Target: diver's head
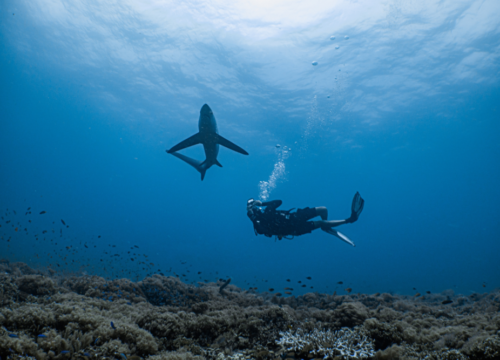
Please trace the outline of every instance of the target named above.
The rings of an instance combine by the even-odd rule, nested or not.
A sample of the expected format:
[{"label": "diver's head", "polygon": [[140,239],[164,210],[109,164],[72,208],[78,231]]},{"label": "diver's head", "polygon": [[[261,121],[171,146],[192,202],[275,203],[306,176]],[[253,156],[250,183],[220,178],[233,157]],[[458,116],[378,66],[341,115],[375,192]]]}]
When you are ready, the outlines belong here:
[{"label": "diver's head", "polygon": [[256,205],[256,203],[255,199],[251,198],[247,201],[247,212],[252,210]]}]

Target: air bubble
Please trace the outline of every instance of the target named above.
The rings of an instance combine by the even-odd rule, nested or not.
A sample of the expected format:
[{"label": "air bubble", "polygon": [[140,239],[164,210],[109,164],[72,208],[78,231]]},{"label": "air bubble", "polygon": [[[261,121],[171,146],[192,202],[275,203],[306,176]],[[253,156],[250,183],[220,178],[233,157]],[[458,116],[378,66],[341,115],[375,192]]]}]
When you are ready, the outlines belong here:
[{"label": "air bubble", "polygon": [[346,40],[350,39],[348,38],[350,37],[346,35],[344,38]]},{"label": "air bubble", "polygon": [[318,62],[317,61],[313,61],[312,64],[314,66],[318,65]]},{"label": "air bubble", "polygon": [[330,39],[330,40],[334,41],[332,40],[335,40],[335,36],[331,36]]},{"label": "air bubble", "polygon": [[336,45],[338,46],[335,46],[335,49],[339,49],[340,46]]}]

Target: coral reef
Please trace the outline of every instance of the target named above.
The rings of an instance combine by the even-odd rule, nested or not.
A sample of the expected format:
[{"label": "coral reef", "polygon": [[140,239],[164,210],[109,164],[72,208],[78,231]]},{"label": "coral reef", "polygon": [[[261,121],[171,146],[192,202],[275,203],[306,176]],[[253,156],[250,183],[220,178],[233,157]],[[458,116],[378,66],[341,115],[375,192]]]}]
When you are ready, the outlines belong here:
[{"label": "coral reef", "polygon": [[[133,282],[127,279],[109,280],[96,276],[65,276],[59,273],[35,270],[22,263],[0,262],[0,358],[5,359],[35,358],[40,360],[89,359],[164,360],[199,360],[203,359],[232,360],[254,359],[261,360],[325,358],[334,359],[375,358],[380,360],[399,359],[436,359],[461,360],[500,359],[500,291],[483,294],[456,295],[450,291],[418,297],[390,294],[358,294],[344,295],[312,293],[287,297],[241,289],[228,282],[185,284],[179,278],[154,275],[139,282]],[[445,299],[453,302],[444,305]]]},{"label": "coral reef", "polygon": [[320,330],[316,329],[311,332],[305,332],[300,328],[295,331],[280,332],[281,337],[277,342],[277,344],[284,346],[286,351],[293,351],[301,356],[307,357],[311,354],[325,358],[334,358],[338,356],[349,359],[368,358],[374,356],[373,342],[366,335],[361,328],[355,327],[354,329],[344,328],[338,331],[325,330]]}]

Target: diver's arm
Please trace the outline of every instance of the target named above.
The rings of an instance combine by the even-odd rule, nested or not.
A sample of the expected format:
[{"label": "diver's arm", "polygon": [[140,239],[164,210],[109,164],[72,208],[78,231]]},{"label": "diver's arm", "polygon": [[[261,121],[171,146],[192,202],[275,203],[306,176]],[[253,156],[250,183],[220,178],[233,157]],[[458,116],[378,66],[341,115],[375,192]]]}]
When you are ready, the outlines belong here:
[{"label": "diver's arm", "polygon": [[264,202],[259,206],[267,206],[267,208],[272,210],[277,209],[280,205],[281,207],[282,201],[280,200],[275,200],[271,201]]}]

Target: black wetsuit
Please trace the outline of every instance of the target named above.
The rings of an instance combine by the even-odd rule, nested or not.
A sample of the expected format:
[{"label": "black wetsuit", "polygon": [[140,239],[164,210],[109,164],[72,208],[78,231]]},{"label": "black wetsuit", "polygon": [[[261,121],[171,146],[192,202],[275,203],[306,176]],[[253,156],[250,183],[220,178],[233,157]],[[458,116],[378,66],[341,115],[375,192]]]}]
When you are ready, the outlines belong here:
[{"label": "black wetsuit", "polygon": [[268,237],[275,235],[279,237],[288,236],[297,236],[310,233],[315,229],[314,223],[308,220],[318,216],[316,209],[307,207],[303,209],[299,209],[295,212],[291,212],[293,209],[286,211],[277,209],[282,203],[281,199],[272,201],[264,202],[260,205],[267,208],[263,211],[256,206],[247,212],[247,215],[253,223],[256,235],[262,234]]}]

